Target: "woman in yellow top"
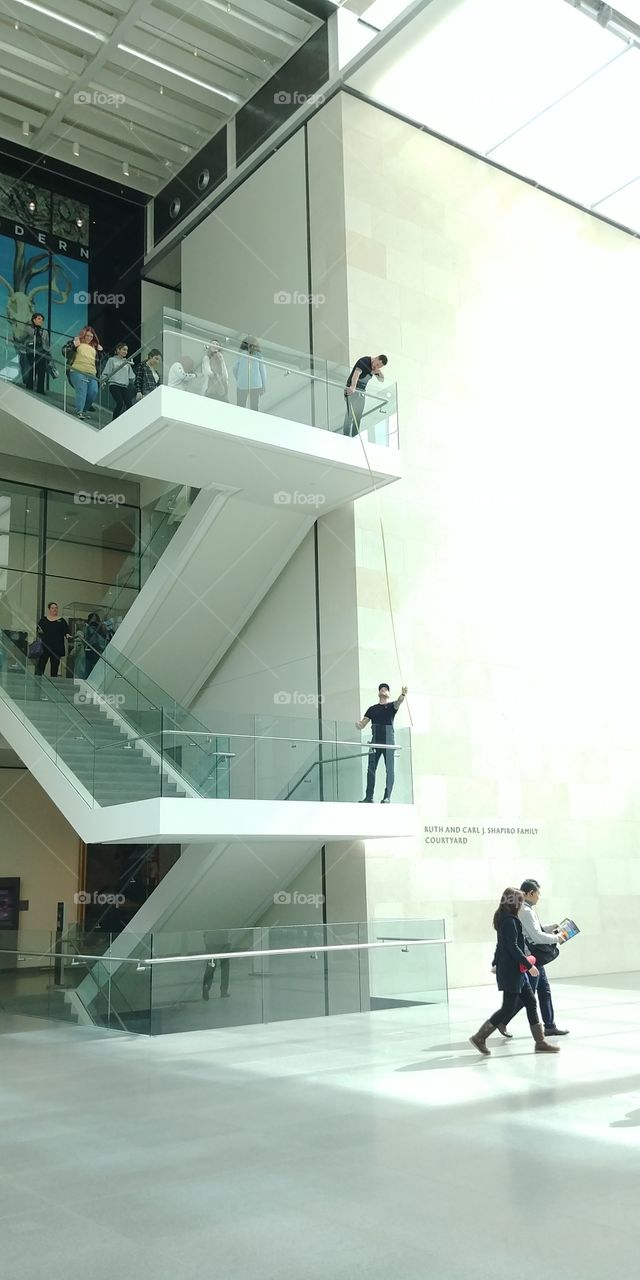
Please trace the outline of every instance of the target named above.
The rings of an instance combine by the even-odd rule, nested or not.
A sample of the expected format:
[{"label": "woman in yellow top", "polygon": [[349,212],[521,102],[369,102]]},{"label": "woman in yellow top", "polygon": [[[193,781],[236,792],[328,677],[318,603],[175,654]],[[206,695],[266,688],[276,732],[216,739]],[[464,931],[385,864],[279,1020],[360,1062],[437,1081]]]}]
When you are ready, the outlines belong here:
[{"label": "woman in yellow top", "polygon": [[98,395],[97,356],[103,349],[93,328],[87,325],[73,340],[73,344],[76,349],[75,356],[69,372],[69,379],[75,391],[75,414],[81,419],[91,410]]}]

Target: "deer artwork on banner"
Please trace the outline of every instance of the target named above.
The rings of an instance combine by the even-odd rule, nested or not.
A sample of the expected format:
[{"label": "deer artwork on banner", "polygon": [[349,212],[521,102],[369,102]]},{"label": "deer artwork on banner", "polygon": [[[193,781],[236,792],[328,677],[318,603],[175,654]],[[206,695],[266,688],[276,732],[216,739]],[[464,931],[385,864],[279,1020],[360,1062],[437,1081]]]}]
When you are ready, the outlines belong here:
[{"label": "deer artwork on banner", "polygon": [[36,308],[36,299],[39,293],[47,294],[51,290],[52,299],[59,304],[65,303],[69,298],[73,285],[72,281],[62,265],[55,257],[51,257],[52,267],[50,287],[48,280],[30,287],[37,276],[48,270],[50,256],[49,252],[37,253],[27,261],[25,254],[25,244],[16,240],[13,276],[13,285],[0,275],[0,281],[7,289],[6,315],[10,325],[12,341],[17,345],[23,343],[31,331],[31,317]]}]

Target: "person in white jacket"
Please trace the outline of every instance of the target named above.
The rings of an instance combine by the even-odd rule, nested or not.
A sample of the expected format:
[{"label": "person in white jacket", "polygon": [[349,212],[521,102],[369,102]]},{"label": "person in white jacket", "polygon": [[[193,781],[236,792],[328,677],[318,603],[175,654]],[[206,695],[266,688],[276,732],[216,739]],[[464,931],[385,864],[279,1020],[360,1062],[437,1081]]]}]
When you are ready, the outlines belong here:
[{"label": "person in white jacket", "polygon": [[[540,924],[536,909],[541,894],[540,883],[533,879],[526,879],[520,886],[525,897],[520,912],[520,918],[526,940],[535,956],[537,945],[543,944],[549,946],[560,945],[564,939],[559,932],[557,925],[544,929]],[[546,1036],[567,1035],[568,1031],[558,1029],[555,1023],[555,1017],[549,982],[543,964],[538,963],[539,978],[530,980],[534,990],[537,994]]]}]

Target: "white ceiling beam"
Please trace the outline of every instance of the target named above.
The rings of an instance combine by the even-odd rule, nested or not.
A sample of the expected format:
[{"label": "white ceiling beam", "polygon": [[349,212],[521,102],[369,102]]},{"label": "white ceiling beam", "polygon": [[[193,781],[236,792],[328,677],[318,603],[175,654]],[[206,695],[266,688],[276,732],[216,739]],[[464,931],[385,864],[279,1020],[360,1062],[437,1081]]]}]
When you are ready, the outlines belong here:
[{"label": "white ceiling beam", "polygon": [[[162,177],[158,177],[157,172],[151,172],[143,165],[138,162],[131,166],[131,171],[128,178],[123,175],[121,161],[117,161],[85,148],[82,157],[82,166],[84,171],[109,179],[123,187],[130,187],[152,196],[158,193],[166,181],[166,170],[162,169]],[[54,139],[48,149],[48,156],[69,164],[68,142],[63,143]]]},{"label": "white ceiling beam", "polygon": [[125,40],[124,36],[119,43],[125,43],[137,51],[173,67],[222,91],[234,94],[244,98],[253,91],[259,81],[240,70],[234,71],[214,64],[204,52],[199,51],[196,57],[191,46],[182,47],[177,44],[170,44],[138,26]]},{"label": "white ceiling beam", "polygon": [[67,50],[55,48],[43,40],[34,37],[29,33],[21,30],[16,33],[13,28],[0,37],[0,55],[4,55],[25,67],[30,66],[49,70],[51,74],[58,77],[63,83],[71,78],[75,79],[82,74],[85,64],[83,59]]},{"label": "white ceiling beam", "polygon": [[[112,65],[117,65],[120,73],[117,83],[125,94],[129,75],[134,73],[136,86],[140,79],[150,85],[161,85],[166,89],[176,90],[176,94],[183,93],[187,99],[205,109],[209,117],[210,134],[216,131],[219,123],[225,122],[236,109],[234,103],[208,90],[181,78],[162,71],[151,63],[119,50],[111,58]],[[205,79],[197,76],[197,67],[193,67],[193,73],[197,78]],[[166,61],[160,56],[157,61]]]},{"label": "white ceiling beam", "polygon": [[225,38],[224,25],[220,22],[218,30],[205,30],[191,21],[191,10],[179,17],[163,13],[155,6],[138,26],[156,39],[160,36],[170,43],[180,42],[190,50],[197,49],[199,54],[204,55],[228,70],[242,72],[259,80],[269,75],[285,51],[285,46],[281,45],[277,53],[270,58],[266,51],[250,50],[244,42],[242,46]]},{"label": "white ceiling beam", "polygon": [[[280,21],[272,34],[234,16],[233,7],[230,13],[224,0],[201,0],[196,0],[187,12],[190,25],[210,30],[238,50],[247,50],[251,56],[264,56],[280,61],[291,54],[297,45],[311,33],[314,28],[308,24],[299,38]],[[175,1],[162,6],[173,21],[179,20],[183,10],[179,10]],[[261,26],[268,26],[263,17]],[[154,14],[159,12],[155,7]]]},{"label": "white ceiling beam", "polygon": [[[140,84],[136,84],[134,98],[129,82],[125,114],[121,110],[118,118],[132,122],[136,128],[150,128],[161,137],[167,136],[200,148],[209,137],[212,117],[204,112],[196,112],[184,102],[173,102],[168,92],[162,94]],[[90,91],[107,96],[113,93],[112,86],[103,80],[91,82]],[[120,108],[112,108],[116,115]]]},{"label": "white ceiling beam", "polygon": [[89,80],[97,75],[100,70],[110,59],[119,41],[126,37],[134,27],[138,19],[147,7],[150,0],[134,0],[126,17],[116,25],[109,39],[99,46],[94,56],[78,74],[78,78],[39,131],[32,144],[40,150],[45,150],[47,141],[56,134],[75,93],[85,89]]}]

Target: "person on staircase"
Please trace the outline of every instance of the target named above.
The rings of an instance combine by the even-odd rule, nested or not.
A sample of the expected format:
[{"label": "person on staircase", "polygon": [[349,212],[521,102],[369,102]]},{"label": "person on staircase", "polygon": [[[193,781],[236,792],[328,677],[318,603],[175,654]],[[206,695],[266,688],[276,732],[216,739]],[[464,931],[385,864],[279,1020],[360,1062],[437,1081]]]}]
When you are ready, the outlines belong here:
[{"label": "person on staircase", "polygon": [[539,1020],[537,1003],[529,979],[538,977],[539,972],[535,963],[535,957],[527,953],[523,929],[519,915],[524,899],[522,891],[509,886],[503,893],[493,921],[497,936],[497,943],[495,959],[497,985],[502,994],[502,1005],[479,1029],[470,1039],[470,1043],[484,1056],[491,1056],[486,1041],[499,1027],[505,1027],[521,1008],[525,1008],[537,1052],[557,1053],[559,1048],[546,1042],[543,1027]]},{"label": "person on staircase", "polygon": [[121,342],[115,347],[113,356],[108,359],[101,375],[101,387],[107,386],[114,405],[112,421],[129,409],[133,401],[135,382],[135,375],[131,362],[128,358],[128,346],[127,342]]},{"label": "person on staircase", "polygon": [[52,601],[47,604],[47,612],[39,621],[37,625],[37,634],[42,643],[43,650],[36,662],[35,674],[41,677],[44,673],[48,661],[50,665],[50,674],[52,678],[57,678],[61,659],[65,656],[66,646],[66,638],[70,631],[67,620],[59,616],[59,607],[57,602]]},{"label": "person on staircase", "polygon": [[24,387],[31,392],[35,389],[37,394],[45,395],[45,378],[50,366],[50,346],[49,335],[44,323],[45,319],[43,313],[36,312],[32,315],[30,328],[20,358]]},{"label": "person on staircase", "polygon": [[86,326],[72,341],[75,352],[69,371],[69,379],[75,393],[75,416],[82,420],[86,413],[93,412],[99,389],[98,376],[98,360],[103,350],[95,330],[90,326]]}]

